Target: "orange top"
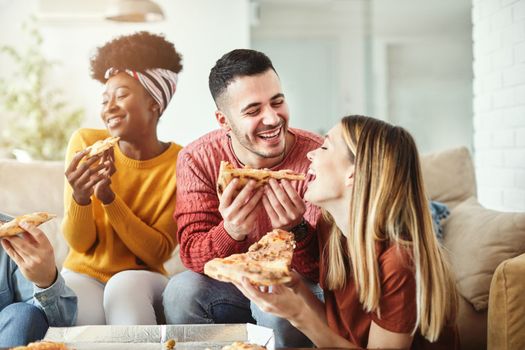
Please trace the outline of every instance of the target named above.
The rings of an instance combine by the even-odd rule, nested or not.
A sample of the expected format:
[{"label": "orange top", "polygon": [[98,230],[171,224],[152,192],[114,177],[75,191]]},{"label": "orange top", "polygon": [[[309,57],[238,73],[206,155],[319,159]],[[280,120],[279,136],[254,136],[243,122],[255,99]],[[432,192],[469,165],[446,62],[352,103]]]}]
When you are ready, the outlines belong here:
[{"label": "orange top", "polygon": [[[344,289],[332,291],[328,290],[324,284],[327,271],[325,251],[324,247],[327,242],[327,234],[321,235],[319,242],[321,247],[320,268],[320,283],[324,291],[325,305],[325,311],[330,328],[346,339],[363,348],[367,346],[369,332],[372,320],[381,327],[392,332],[401,333],[412,333],[416,320],[416,284],[413,264],[410,258],[410,252],[396,245],[385,247],[378,243],[379,257],[379,265],[382,295],[380,301],[380,318],[375,312],[369,313],[364,310],[359,300],[354,279],[350,276]],[[411,349],[459,349],[459,338],[455,327],[447,327],[436,343],[431,343],[418,332],[416,332]]]}]

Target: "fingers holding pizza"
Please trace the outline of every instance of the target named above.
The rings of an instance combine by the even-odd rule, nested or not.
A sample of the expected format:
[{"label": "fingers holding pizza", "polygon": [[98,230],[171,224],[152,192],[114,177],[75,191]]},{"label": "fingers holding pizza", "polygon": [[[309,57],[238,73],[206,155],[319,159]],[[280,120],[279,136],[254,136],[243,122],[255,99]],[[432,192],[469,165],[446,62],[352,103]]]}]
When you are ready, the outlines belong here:
[{"label": "fingers holding pizza", "polygon": [[0,221],[0,238],[15,236],[24,232],[26,230],[20,225],[27,224],[37,226],[42,224],[56,217],[57,215],[46,212],[36,212],[34,213],[18,216],[14,218],[6,216],[6,220]]},{"label": "fingers holding pizza", "polygon": [[274,179],[270,179],[267,185],[265,185],[265,193],[262,199],[263,205],[270,219],[273,228],[279,228],[285,230],[289,230],[296,226],[302,221],[306,208],[305,202],[291,185],[288,180],[282,180],[279,182]]},{"label": "fingers holding pizza", "polygon": [[261,200],[272,224],[272,228],[279,228],[288,229],[297,225],[302,219],[306,208],[304,202],[289,181],[299,181],[305,179],[305,175],[288,170],[273,171],[268,169],[236,168],[229,162],[222,161],[220,167],[217,183],[217,191],[220,203],[219,210],[223,218],[226,231],[236,240],[242,240],[253,228],[259,208]]},{"label": "fingers holding pizza", "polygon": [[103,177],[101,181],[97,182],[94,186],[94,194],[102,203],[107,204],[111,203],[114,199],[115,195],[113,191],[110,186],[111,184],[111,176],[116,172],[116,168],[114,162],[114,152],[113,147],[104,152],[101,160],[101,164],[104,164],[104,168],[100,172]]},{"label": "fingers holding pizza", "polygon": [[241,186],[239,179],[233,179],[226,187],[220,199],[219,210],[224,221],[224,228],[233,239],[240,241],[244,239],[253,228],[256,223],[258,215],[258,205],[263,195],[263,188],[256,188],[256,183],[252,180],[239,190]]},{"label": "fingers holding pizza", "polygon": [[87,147],[85,150],[87,153],[87,157],[89,158],[101,155],[105,153],[106,151],[111,149],[117,144],[120,139],[120,137],[108,137],[108,138],[101,140],[96,141],[93,145]]},{"label": "fingers holding pizza", "polygon": [[30,281],[34,283],[41,288],[46,288],[53,284],[57,276],[57,272],[55,262],[53,249],[47,237],[37,226],[55,217],[55,215],[44,212],[38,212],[17,217],[10,221],[0,226],[0,232],[1,244],[5,251],[18,266],[23,275]]},{"label": "fingers holding pizza", "polygon": [[[114,194],[111,190],[109,186],[111,182],[110,178],[116,170],[114,163],[113,147],[120,138],[107,138],[109,139],[99,141],[93,145],[79,152],[74,156],[65,173],[67,181],[71,185],[74,199],[79,205],[88,205],[91,201],[91,196],[94,194],[106,204],[114,198]],[[104,143],[101,142],[108,140],[108,142]],[[100,146],[96,146],[98,142]]]},{"label": "fingers holding pizza", "polygon": [[[305,300],[298,291],[298,288],[294,288],[288,284],[282,284],[269,287],[260,287],[253,284],[245,277],[239,282],[232,282],[238,289],[262,311],[291,321],[298,317],[305,304]],[[294,276],[293,285],[303,283],[300,277],[293,271]]]}]

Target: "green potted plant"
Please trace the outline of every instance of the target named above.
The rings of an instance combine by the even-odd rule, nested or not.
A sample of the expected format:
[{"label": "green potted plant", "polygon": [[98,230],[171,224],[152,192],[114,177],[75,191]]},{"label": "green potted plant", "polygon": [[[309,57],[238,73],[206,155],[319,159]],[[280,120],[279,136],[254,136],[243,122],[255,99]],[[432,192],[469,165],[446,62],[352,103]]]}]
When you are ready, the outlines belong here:
[{"label": "green potted plant", "polygon": [[42,53],[43,37],[37,29],[34,18],[30,23],[23,24],[23,30],[29,35],[30,43],[24,51],[8,45],[0,46],[0,55],[4,55],[10,58],[12,62],[12,75],[7,78],[0,78],[0,115],[5,116],[0,141],[0,147],[13,154],[26,153],[31,159],[58,160],[63,159],[68,140],[73,131],[79,127],[84,115],[84,110],[80,108],[70,108],[65,101],[63,91],[50,85],[48,75],[58,63],[48,60]]}]

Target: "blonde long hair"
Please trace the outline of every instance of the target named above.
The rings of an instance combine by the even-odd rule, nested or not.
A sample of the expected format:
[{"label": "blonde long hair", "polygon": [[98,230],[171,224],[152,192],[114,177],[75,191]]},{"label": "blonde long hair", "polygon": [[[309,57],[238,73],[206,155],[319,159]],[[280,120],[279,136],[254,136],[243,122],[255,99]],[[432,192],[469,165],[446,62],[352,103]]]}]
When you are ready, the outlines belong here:
[{"label": "blonde long hair", "polygon": [[417,148],[411,135],[404,129],[373,118],[358,116],[347,116],[342,119],[343,138],[348,147],[350,160],[355,164],[355,175],[349,215],[350,230],[346,239],[334,224],[328,243],[326,286],[330,289],[335,290],[345,286],[348,276],[352,275],[357,288],[359,299],[366,311],[380,313],[379,307],[381,291],[376,243],[381,241],[405,247],[410,250],[415,270],[417,306],[417,318],[415,329],[419,328],[422,335],[431,341],[437,340],[441,331],[446,324],[455,320],[458,302],[454,279],[434,233],[430,211],[423,182]]}]

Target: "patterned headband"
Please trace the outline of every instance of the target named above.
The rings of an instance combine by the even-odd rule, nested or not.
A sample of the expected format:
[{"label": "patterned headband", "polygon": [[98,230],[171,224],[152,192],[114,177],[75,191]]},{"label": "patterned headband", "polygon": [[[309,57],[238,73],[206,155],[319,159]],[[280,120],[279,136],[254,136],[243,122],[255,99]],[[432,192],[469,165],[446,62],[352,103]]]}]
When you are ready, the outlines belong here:
[{"label": "patterned headband", "polygon": [[160,114],[162,114],[170,101],[175,92],[178,78],[178,74],[170,70],[158,68],[148,69],[143,72],[136,71],[127,69],[121,70],[112,67],[107,69],[104,76],[107,79],[121,72],[125,73],[139,81],[142,85],[160,106]]}]

